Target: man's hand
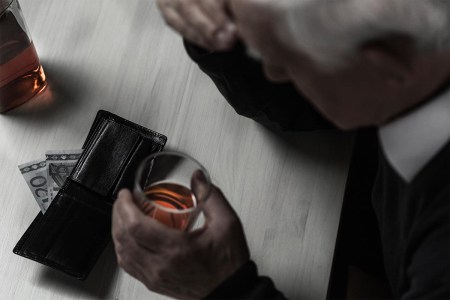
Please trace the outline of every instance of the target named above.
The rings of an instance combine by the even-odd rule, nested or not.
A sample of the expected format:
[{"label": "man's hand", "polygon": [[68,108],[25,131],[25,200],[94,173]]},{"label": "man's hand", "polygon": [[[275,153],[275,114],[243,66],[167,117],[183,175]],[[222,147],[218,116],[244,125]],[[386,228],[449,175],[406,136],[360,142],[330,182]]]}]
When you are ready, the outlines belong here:
[{"label": "man's hand", "polygon": [[[141,212],[134,202],[131,193],[127,190],[121,190],[113,206],[112,233],[118,263],[124,270],[140,281],[150,290],[176,298],[189,299],[205,297],[249,259],[249,253],[242,226],[236,214],[219,189],[213,185],[212,191],[206,202],[202,203],[206,222],[202,228],[189,232],[172,229],[145,215]],[[192,190],[197,196],[204,191],[205,184],[201,172],[196,172],[192,179]]]},{"label": "man's hand", "polygon": [[231,48],[236,41],[236,30],[235,26],[227,14],[225,4],[225,0],[157,0],[158,6],[166,23],[176,31],[182,35],[185,39],[209,50],[227,50]]},{"label": "man's hand", "polygon": [[284,13],[286,9],[282,0],[275,1],[271,0],[227,0],[227,4],[236,24],[239,38],[245,43],[247,47],[253,55],[257,54],[258,58],[261,59],[266,77],[271,81],[280,82],[287,81],[289,78],[284,65],[290,65],[293,59],[290,47],[282,37],[286,34],[286,30],[282,30],[279,25],[285,21]]}]

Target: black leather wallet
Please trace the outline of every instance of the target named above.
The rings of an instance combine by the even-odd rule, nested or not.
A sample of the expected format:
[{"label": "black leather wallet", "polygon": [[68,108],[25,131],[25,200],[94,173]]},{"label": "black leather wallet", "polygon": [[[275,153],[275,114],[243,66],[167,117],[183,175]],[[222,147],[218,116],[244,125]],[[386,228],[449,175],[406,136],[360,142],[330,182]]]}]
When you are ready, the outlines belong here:
[{"label": "black leather wallet", "polygon": [[135,171],[140,161],[150,154],[162,150],[167,139],[165,136],[140,126],[106,111],[99,111],[91,128],[83,147],[84,151],[71,174],[52,202],[45,214],[39,213],[17,244],[13,250],[14,253],[36,261],[82,280],[86,278],[111,238],[111,222],[112,204],[118,191],[122,188],[133,188]]}]

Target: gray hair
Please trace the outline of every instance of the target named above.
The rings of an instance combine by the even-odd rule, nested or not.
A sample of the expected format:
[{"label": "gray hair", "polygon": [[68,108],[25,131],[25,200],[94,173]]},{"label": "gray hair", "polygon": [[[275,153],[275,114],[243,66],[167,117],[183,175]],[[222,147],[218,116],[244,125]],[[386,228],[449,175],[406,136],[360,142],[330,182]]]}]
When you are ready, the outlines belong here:
[{"label": "gray hair", "polygon": [[279,28],[281,36],[292,45],[299,48],[313,59],[324,66],[335,67],[344,65],[358,50],[360,46],[368,42],[382,38],[391,34],[400,34],[411,38],[415,46],[413,51],[446,49],[450,49],[450,0],[292,0],[283,3],[284,21]]}]

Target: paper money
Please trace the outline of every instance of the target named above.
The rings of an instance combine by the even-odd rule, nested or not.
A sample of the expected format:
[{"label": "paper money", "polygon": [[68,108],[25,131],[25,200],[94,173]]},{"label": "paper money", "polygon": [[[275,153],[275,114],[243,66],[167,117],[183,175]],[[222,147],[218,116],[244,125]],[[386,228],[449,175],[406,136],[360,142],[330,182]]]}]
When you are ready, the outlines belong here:
[{"label": "paper money", "polygon": [[71,173],[77,162],[80,157],[83,150],[76,149],[78,150],[65,150],[47,151],[46,154],[47,174],[48,188],[48,196],[51,202],[55,198],[58,192],[63,185],[67,178]]},{"label": "paper money", "polygon": [[37,160],[19,165],[18,167],[29,187],[43,214],[46,211],[51,202],[48,196],[47,175],[47,166],[45,160]]}]

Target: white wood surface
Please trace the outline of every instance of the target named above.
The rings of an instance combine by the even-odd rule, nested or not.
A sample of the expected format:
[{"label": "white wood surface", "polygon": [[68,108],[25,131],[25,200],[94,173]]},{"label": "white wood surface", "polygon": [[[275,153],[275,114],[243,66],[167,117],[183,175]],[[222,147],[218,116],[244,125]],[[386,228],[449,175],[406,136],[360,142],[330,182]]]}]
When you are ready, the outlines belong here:
[{"label": "white wood surface", "polygon": [[253,258],[257,262],[261,274],[269,275],[290,299],[311,298],[325,298],[326,294],[352,143],[352,136],[335,132],[280,135],[270,132],[251,120],[238,116],[228,105],[211,82],[185,54],[180,38],[166,27],[152,0],[21,0],[22,9],[49,80],[49,89],[41,96],[11,112],[0,116],[0,299],[166,299],[149,291],[145,287],[117,267],[112,246],[107,249],[87,281],[81,282],[29,260],[13,254],[12,249],[39,210],[18,169],[18,164],[42,157],[46,150],[80,148],[98,109],[108,110],[168,136],[167,149],[176,149],[196,157],[209,169],[215,184],[220,186],[242,219]]}]

